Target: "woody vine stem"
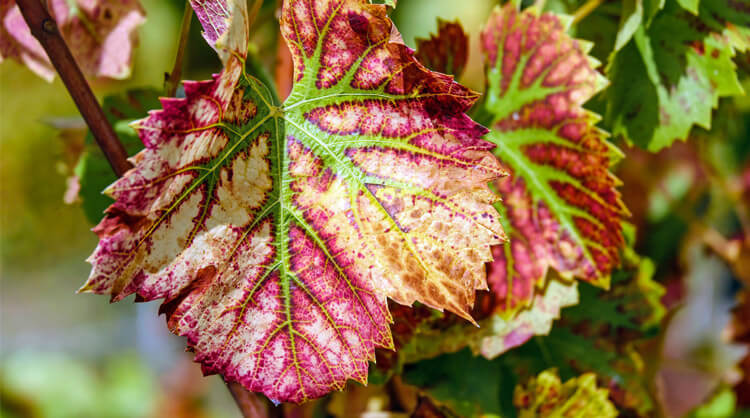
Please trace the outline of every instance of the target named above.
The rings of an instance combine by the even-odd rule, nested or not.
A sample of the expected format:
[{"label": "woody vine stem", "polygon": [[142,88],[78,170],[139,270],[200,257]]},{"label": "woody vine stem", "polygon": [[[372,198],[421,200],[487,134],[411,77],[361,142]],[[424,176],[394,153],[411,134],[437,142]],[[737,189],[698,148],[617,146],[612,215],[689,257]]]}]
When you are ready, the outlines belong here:
[{"label": "woody vine stem", "polygon": [[[40,42],[92,133],[97,143],[104,153],[115,174],[120,177],[134,166],[127,160],[128,156],[124,147],[114,132],[103,111],[59,31],[56,22],[40,0],[17,0],[17,4],[26,22],[35,38]],[[237,384],[226,382],[229,390],[238,407],[245,418],[257,417],[266,415],[266,405],[262,400]]]},{"label": "woody vine stem", "polygon": [[121,176],[132,167],[127,158],[127,152],[117,137],[112,127],[107,120],[102,109],[79,68],[65,42],[61,36],[54,20],[39,0],[18,0],[17,4],[26,22],[35,38],[40,42],[90,129],[97,143],[102,150],[117,176]]}]

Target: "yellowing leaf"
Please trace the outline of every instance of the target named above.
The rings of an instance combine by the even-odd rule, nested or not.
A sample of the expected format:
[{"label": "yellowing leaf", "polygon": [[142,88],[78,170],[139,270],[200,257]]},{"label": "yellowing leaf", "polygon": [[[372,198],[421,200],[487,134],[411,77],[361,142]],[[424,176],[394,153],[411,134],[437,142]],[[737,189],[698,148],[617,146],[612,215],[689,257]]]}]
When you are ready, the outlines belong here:
[{"label": "yellowing leaf", "polygon": [[[116,79],[124,79],[131,75],[131,58],[137,35],[136,30],[145,20],[145,13],[137,0],[95,0],[91,1],[73,0],[46,0],[48,8],[79,66],[86,75]],[[40,43],[33,36],[14,0],[0,0],[0,62],[6,58],[13,58],[24,64],[41,77],[50,82],[54,77],[55,71]]]},{"label": "yellowing leaf", "polygon": [[101,240],[90,260],[94,268],[82,291],[111,295],[117,301],[134,292],[139,300],[165,299],[162,309],[173,332],[184,335],[206,373],[219,373],[277,401],[301,402],[342,388],[348,378],[366,382],[368,361],[374,359],[374,347],[393,347],[386,297],[406,305],[416,301],[469,318],[476,290],[486,288],[484,262],[491,260],[491,245],[500,244],[503,234],[487,183],[506,173],[489,151],[493,146],[479,138],[487,131],[464,114],[478,96],[448,77],[428,70],[416,61],[386,16],[386,7],[361,0],[285,1],[280,27],[294,59],[296,84],[284,104],[276,103],[268,88],[244,70],[247,30],[244,6],[232,10],[224,46],[229,46],[225,70],[212,81],[185,82],[185,99],[162,99],[163,108],[135,125],[146,148],[132,159],[136,167],[106,190],[116,200],[96,230]]},{"label": "yellowing leaf", "polygon": [[555,370],[548,370],[531,379],[526,385],[517,385],[514,396],[514,403],[519,409],[519,418],[566,417],[591,418],[605,418],[618,416],[617,411],[608,398],[608,390],[597,388],[595,374],[588,373],[562,383]]}]

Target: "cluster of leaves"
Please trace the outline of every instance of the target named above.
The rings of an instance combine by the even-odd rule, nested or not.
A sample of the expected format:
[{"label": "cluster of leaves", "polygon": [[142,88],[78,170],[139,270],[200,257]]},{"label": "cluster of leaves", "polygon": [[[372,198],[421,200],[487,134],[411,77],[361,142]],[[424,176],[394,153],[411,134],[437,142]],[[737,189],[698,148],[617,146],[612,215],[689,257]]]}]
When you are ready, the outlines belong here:
[{"label": "cluster of leaves", "polygon": [[[621,10],[584,6],[572,17],[513,2],[494,8],[479,36],[487,84],[483,96],[457,83],[469,59],[469,37],[458,22],[439,21],[437,34],[417,42],[416,52],[405,45],[388,14],[397,4],[360,0],[284,0],[279,10],[280,47],[289,46],[291,91],[282,101],[279,91],[285,70],[276,68],[274,84],[252,50],[250,30],[262,2],[238,0],[190,0],[205,37],[224,65],[211,81],[184,81],[182,96],[159,99],[154,91],[135,91],[105,101],[105,111],[131,154],[135,167],[118,180],[106,172],[105,162],[89,137],[74,171],[73,188],[91,220],[105,216],[94,229],[101,240],[90,260],[94,269],[81,291],[110,295],[115,302],[135,293],[137,301],[160,300],[171,332],[184,336],[206,374],[217,373],[275,401],[301,403],[344,388],[349,378],[366,384],[369,372],[371,383],[415,385],[423,396],[412,408],[417,416],[616,416],[617,412],[649,417],[664,400],[658,387],[665,315],[666,290],[653,276],[664,277],[666,263],[636,255],[636,227],[643,227],[642,210],[628,211],[618,188],[623,183],[610,171],[625,155],[609,141],[604,125],[622,142],[656,152],[690,136],[695,124],[707,131],[720,98],[744,94],[735,59],[750,47],[750,6],[739,0],[623,0]],[[137,3],[99,1],[91,10],[70,2],[50,2],[50,8],[85,71],[92,76],[127,76],[133,29],[143,16]],[[49,63],[11,0],[2,0],[2,56],[18,58],[48,79]],[[747,244],[741,240],[731,249],[712,248],[729,261],[746,260]],[[733,194],[747,200],[749,187]]]}]

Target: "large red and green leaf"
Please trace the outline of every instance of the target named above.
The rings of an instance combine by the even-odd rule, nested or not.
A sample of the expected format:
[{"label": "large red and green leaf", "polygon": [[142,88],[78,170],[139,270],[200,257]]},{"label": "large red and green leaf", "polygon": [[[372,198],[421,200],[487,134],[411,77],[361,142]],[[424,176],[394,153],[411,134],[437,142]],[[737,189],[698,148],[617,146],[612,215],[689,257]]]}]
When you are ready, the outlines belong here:
[{"label": "large red and green leaf", "polygon": [[605,133],[594,126],[599,117],[582,108],[582,104],[603,87],[605,82],[595,69],[598,63],[587,55],[588,46],[567,36],[565,19],[552,14],[539,15],[533,7],[520,13],[513,4],[494,10],[482,35],[482,45],[488,56],[488,89],[484,106],[478,112],[493,128],[486,138],[497,145],[494,152],[499,162],[512,173],[511,177],[499,179],[492,184],[504,201],[497,205],[509,242],[493,248],[494,261],[488,267],[489,292],[481,294],[474,315],[481,319],[481,328],[468,327],[449,317],[435,320],[422,319],[399,355],[399,362],[411,362],[468,347],[476,353],[491,359],[526,342],[535,335],[547,335],[562,308],[579,303],[575,278],[607,289],[611,271],[620,263],[619,254],[625,243],[621,223],[627,212],[616,189],[618,181],[608,170],[617,151],[605,140]]},{"label": "large red and green leaf", "polygon": [[[137,0],[95,0],[91,1],[73,0],[46,0],[47,6],[78,64],[86,75],[105,78],[122,79],[129,77],[131,70],[131,58],[137,34],[136,30],[145,20],[145,13]],[[24,64],[41,77],[49,81],[54,78],[55,71],[43,48],[31,32],[14,0],[0,0],[0,61],[10,57]]]},{"label": "large red and green leaf", "polygon": [[520,12],[511,4],[492,13],[482,37],[482,46],[487,55],[488,83],[485,111],[492,119],[492,129],[486,138],[498,146],[494,151],[499,160],[513,174],[508,178],[496,180],[493,185],[505,202],[497,207],[503,215],[504,226],[510,238],[508,243],[494,248],[495,261],[491,264],[488,279],[499,313],[508,316],[530,305],[536,293],[545,288],[550,268],[565,280],[576,278],[607,288],[611,270],[619,264],[619,252],[624,242],[620,220],[628,213],[616,189],[618,181],[608,170],[617,151],[605,140],[606,134],[594,126],[599,118],[581,106],[607,83],[595,69],[598,63],[586,54],[590,46],[566,35],[566,19],[549,13],[539,14],[533,7]]},{"label": "large red and green leaf", "polygon": [[223,45],[228,51],[224,71],[211,81],[185,83],[185,99],[162,99],[163,108],[135,125],[146,149],[132,158],[136,167],[106,190],[116,200],[96,229],[101,241],[91,259],[93,270],[82,291],[111,295],[114,301],[135,293],[139,300],[165,299],[162,309],[173,332],[184,335],[206,373],[219,373],[275,400],[299,402],[342,388],[347,378],[366,381],[368,361],[374,359],[374,347],[393,347],[386,297],[406,305],[418,301],[438,309],[447,309],[469,320],[476,290],[486,288],[484,263],[492,258],[490,247],[501,242],[503,234],[487,183],[506,173],[489,151],[494,145],[479,139],[487,131],[464,114],[478,96],[444,75],[429,71],[416,61],[386,16],[386,7],[359,0],[287,0],[282,9],[281,29],[294,59],[296,83],[284,104],[276,103],[269,89],[243,69],[247,47],[247,14],[242,1],[232,5]]}]

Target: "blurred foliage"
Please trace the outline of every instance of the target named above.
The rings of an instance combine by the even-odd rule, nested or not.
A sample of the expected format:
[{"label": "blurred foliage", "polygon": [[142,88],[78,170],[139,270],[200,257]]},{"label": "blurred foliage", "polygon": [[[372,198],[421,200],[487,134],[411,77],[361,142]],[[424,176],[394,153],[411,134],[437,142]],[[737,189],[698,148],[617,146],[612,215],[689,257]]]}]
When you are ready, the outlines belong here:
[{"label": "blurred foliage", "polygon": [[150,415],[155,407],[158,395],[155,376],[135,355],[124,353],[104,364],[101,370],[94,370],[88,365],[59,353],[28,352],[16,353],[5,359],[1,376],[3,388],[1,406],[4,417],[100,417],[104,416],[121,417],[142,417]]}]

